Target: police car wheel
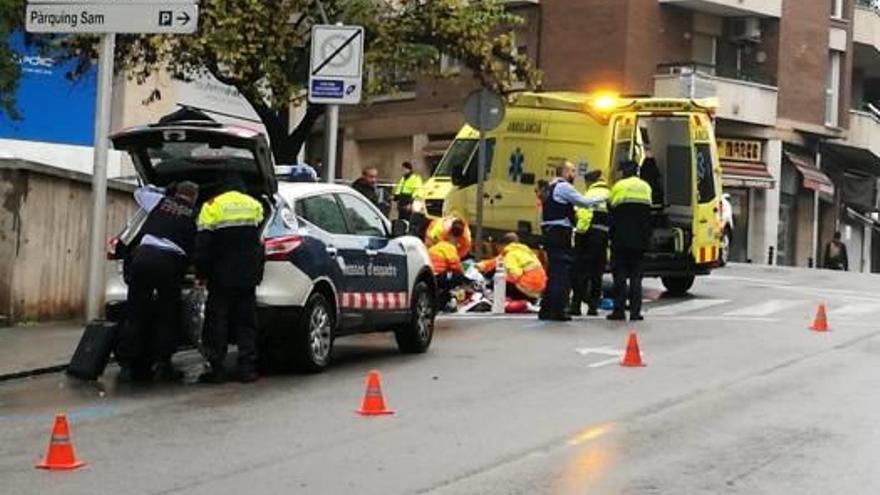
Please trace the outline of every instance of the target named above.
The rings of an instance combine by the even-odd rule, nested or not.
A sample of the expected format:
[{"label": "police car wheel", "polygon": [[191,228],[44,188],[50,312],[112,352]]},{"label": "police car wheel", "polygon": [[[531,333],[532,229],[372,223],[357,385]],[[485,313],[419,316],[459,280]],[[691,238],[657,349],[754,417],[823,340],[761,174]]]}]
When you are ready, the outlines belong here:
[{"label": "police car wheel", "polygon": [[686,294],[693,285],[695,278],[692,274],[688,276],[666,277],[661,277],[661,280],[668,293],[673,296],[682,296]]},{"label": "police car wheel", "polygon": [[394,332],[400,351],[406,353],[425,353],[430,346],[433,336],[435,312],[435,303],[433,293],[426,282],[418,282],[413,290],[409,321]]},{"label": "police car wheel", "polygon": [[333,330],[335,326],[335,319],[332,307],[323,294],[314,292],[309,298],[304,310],[303,317],[300,321],[299,325],[296,345],[294,349],[294,362],[298,368],[308,372],[319,372],[324,370],[328,365],[330,361],[333,343]]}]

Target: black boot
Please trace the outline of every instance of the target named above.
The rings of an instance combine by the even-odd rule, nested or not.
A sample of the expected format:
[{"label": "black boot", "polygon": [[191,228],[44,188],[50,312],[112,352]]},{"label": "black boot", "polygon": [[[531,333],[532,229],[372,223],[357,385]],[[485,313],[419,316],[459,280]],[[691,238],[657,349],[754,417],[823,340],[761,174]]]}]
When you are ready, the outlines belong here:
[{"label": "black boot", "polygon": [[225,370],[222,364],[211,364],[209,370],[201,374],[198,379],[199,383],[210,384],[221,384],[226,382],[227,378]]},{"label": "black boot", "polygon": [[154,375],[155,380],[161,382],[177,382],[182,380],[183,376],[183,372],[174,367],[170,360],[166,361],[158,362]]}]

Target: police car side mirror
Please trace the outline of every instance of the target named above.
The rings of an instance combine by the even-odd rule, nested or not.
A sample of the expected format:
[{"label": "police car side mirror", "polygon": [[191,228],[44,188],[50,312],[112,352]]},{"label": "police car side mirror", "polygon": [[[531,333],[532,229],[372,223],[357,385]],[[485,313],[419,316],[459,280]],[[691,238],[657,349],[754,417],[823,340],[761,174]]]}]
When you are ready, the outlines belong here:
[{"label": "police car side mirror", "polygon": [[410,225],[408,221],[399,219],[397,219],[392,222],[392,237],[395,238],[401,237],[407,235],[409,232]]}]

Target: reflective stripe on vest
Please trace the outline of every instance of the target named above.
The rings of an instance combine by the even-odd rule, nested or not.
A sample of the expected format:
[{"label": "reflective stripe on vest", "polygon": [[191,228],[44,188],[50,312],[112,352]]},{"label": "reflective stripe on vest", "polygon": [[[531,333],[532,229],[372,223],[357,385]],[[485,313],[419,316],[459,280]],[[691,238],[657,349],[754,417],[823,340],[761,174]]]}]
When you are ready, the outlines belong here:
[{"label": "reflective stripe on vest", "polygon": [[249,226],[257,226],[263,221],[263,208],[259,201],[245,194],[235,191],[229,191],[218,196],[204,204],[200,212],[197,223],[199,230],[216,230],[225,228]]}]

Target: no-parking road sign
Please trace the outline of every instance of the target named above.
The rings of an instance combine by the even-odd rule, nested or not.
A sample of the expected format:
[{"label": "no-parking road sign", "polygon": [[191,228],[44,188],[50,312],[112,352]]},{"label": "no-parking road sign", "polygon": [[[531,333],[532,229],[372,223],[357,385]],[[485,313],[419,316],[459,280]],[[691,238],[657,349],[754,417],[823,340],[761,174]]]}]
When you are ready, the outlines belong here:
[{"label": "no-parking road sign", "polygon": [[328,25],[314,25],[312,31],[312,36],[308,100],[313,103],[334,104],[355,104],[360,103],[362,95],[364,36],[364,29],[360,26]]}]

